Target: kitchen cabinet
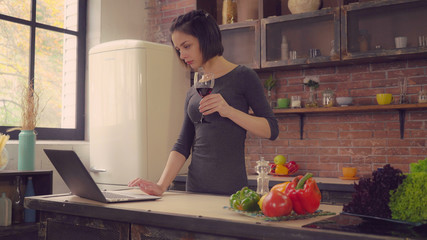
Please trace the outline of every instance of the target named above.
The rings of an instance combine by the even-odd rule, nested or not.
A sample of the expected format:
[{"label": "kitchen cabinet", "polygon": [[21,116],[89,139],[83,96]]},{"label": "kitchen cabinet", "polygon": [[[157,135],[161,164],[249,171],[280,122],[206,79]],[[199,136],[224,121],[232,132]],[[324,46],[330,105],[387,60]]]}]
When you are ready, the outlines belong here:
[{"label": "kitchen cabinet", "polygon": [[[34,187],[35,195],[47,195],[52,194],[52,189],[53,171],[20,171],[4,170],[0,172],[0,186],[1,192],[6,192],[7,197],[11,198],[16,188],[15,183],[15,178],[20,175],[23,179],[23,184],[26,184],[28,177],[32,177]],[[4,227],[0,227],[0,239],[5,240],[17,239],[24,240],[37,239],[38,227],[39,223],[23,223],[19,224],[13,224],[10,226]],[[23,195],[24,194],[26,185],[20,187]]]},{"label": "kitchen cabinet", "polygon": [[[256,69],[267,70],[274,68],[288,69],[338,65],[410,58],[422,58],[427,56],[427,5],[427,0],[376,0],[368,1],[340,0],[336,1],[328,0],[323,0],[322,9],[316,11],[298,14],[291,14],[287,8],[287,0],[259,0],[258,19],[253,19],[250,23],[240,22],[222,25],[222,0],[207,1],[197,0],[197,9],[205,9],[215,17],[225,37],[223,43],[225,48],[224,57],[238,64],[242,64]],[[286,36],[288,51],[296,51],[296,59],[287,58],[282,56],[282,35]],[[395,37],[406,37],[407,41],[406,47],[396,48]],[[239,46],[237,42],[244,43],[237,51],[234,47]],[[259,20],[260,30],[255,29]],[[260,34],[260,41],[257,43],[257,34]],[[260,58],[260,64],[256,61]],[[245,51],[253,47],[250,51]]]},{"label": "kitchen cabinet", "polygon": [[339,22],[340,16],[340,12],[338,7],[334,8],[324,8],[318,11],[267,18],[261,20],[261,67],[266,68],[288,66],[321,65],[325,63],[329,64],[340,60],[340,26]]},{"label": "kitchen cabinet", "polygon": [[[261,69],[261,64],[260,19],[267,17],[280,15],[281,7],[281,0],[258,0],[258,19],[249,19],[245,21],[240,21],[230,24],[222,24],[222,19],[223,1],[221,0],[211,1],[197,0],[197,8],[206,10],[208,12],[216,19],[222,33],[222,40],[224,48],[224,57],[234,63],[244,65],[253,69]],[[245,1],[243,0],[241,4],[245,4]]]},{"label": "kitchen cabinet", "polygon": [[222,40],[224,48],[224,52],[223,56],[227,59],[235,63],[241,64],[253,69],[259,69],[261,65],[260,64],[260,28],[259,20],[249,21],[234,23],[236,24],[219,25],[222,33]]},{"label": "kitchen cabinet", "polygon": [[[393,59],[407,57],[415,57],[426,56],[427,50],[427,44],[426,40],[427,36],[427,1],[423,0],[390,0],[386,1],[373,1],[356,4],[351,4],[342,6],[341,22],[342,32],[341,44],[343,61],[362,59],[366,60],[371,59],[379,60],[384,59]],[[402,37],[407,40],[406,46],[396,46],[395,38]]]}]

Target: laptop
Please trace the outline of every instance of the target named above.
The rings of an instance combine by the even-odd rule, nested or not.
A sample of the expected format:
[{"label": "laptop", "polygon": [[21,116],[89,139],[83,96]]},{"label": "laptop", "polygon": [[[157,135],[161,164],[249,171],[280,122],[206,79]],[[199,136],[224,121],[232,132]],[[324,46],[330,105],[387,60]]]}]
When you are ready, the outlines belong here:
[{"label": "laptop", "polygon": [[117,190],[113,191],[101,191],[77,155],[73,150],[58,150],[44,149],[44,151],[68,187],[71,191],[71,193],[80,197],[89,199],[105,203],[111,203],[135,201],[155,200],[162,197],[145,194],[144,192],[136,193],[131,193],[124,191]]}]

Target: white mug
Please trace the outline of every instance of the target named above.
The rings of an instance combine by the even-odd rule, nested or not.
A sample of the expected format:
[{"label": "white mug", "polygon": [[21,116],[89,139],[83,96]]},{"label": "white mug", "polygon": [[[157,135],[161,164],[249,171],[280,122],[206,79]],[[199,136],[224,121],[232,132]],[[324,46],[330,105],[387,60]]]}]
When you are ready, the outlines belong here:
[{"label": "white mug", "polygon": [[395,37],[395,44],[396,48],[403,48],[407,47],[407,37],[403,36],[398,36],[400,37]]}]

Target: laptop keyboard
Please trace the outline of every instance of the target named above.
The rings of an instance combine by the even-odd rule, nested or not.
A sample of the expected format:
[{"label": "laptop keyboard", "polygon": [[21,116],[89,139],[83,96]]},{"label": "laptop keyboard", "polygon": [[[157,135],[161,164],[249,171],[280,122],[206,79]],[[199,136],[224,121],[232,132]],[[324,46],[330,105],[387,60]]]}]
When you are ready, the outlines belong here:
[{"label": "laptop keyboard", "polygon": [[108,199],[117,199],[130,198],[134,198],[133,196],[125,195],[120,194],[111,192],[103,192],[103,195]]}]

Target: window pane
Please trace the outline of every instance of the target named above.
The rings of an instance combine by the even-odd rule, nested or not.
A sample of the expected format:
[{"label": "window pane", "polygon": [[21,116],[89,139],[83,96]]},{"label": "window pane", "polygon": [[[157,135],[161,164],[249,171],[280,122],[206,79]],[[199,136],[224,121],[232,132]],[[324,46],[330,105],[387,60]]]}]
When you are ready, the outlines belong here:
[{"label": "window pane", "polygon": [[23,87],[28,82],[29,64],[29,42],[30,31],[29,27],[18,24],[0,20],[0,101],[0,126],[21,126],[21,117],[20,98],[16,96],[22,92]]},{"label": "window pane", "polygon": [[36,20],[37,22],[53,26],[67,29],[77,31],[78,21],[78,0],[54,0],[56,1],[48,0],[37,0],[37,7]]},{"label": "window pane", "polygon": [[0,14],[2,14],[10,16],[27,20],[30,20],[31,16],[31,0],[1,0],[0,3]]},{"label": "window pane", "polygon": [[77,40],[75,36],[66,35],[51,31],[38,29],[36,33],[36,48],[35,71],[35,90],[40,96],[40,105],[42,110],[39,122],[38,127],[55,128],[75,128],[76,124],[76,62]]}]

